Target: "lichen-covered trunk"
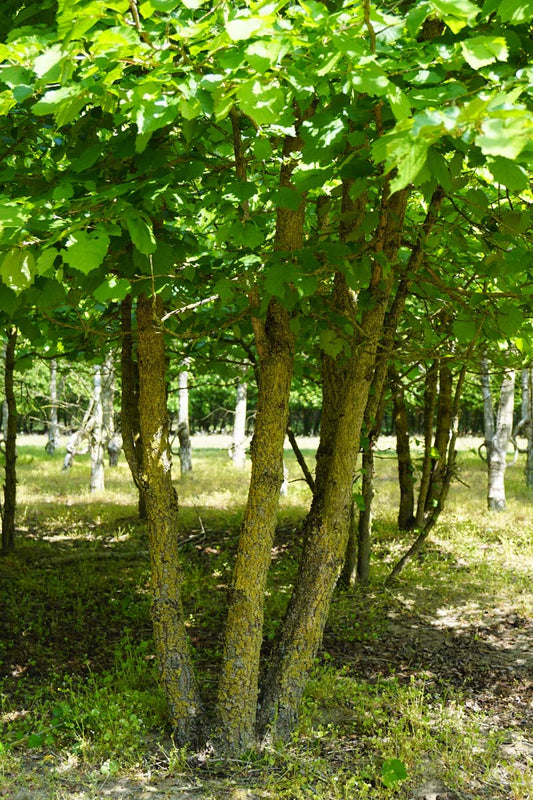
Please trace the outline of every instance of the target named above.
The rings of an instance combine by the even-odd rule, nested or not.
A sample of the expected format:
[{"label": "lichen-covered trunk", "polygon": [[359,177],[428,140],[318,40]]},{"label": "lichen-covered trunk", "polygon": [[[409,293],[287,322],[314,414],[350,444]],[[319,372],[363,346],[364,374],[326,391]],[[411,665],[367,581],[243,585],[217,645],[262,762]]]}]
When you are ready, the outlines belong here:
[{"label": "lichen-covered trunk", "polygon": [[166,399],[166,355],[161,319],[164,309],[159,297],[141,295],[137,305],[139,381],[139,417],[143,448],[143,458],[140,483],[146,504],[150,544],[152,604],[151,611],[157,660],[161,682],[166,698],[176,742],[181,745],[194,741],[198,733],[200,702],[192,667],[181,599],[181,590],[183,579],[178,548],[178,499],[172,483],[168,417]]},{"label": "lichen-covered trunk", "polygon": [[50,405],[50,417],[49,421],[47,443],[45,448],[47,455],[53,455],[59,442],[58,419],[58,402],[57,379],[57,361],[54,357],[50,363],[49,399]]},{"label": "lichen-covered trunk", "polygon": [[14,383],[15,356],[17,337],[17,327],[11,327],[7,334],[7,343],[5,351],[5,367],[4,378],[5,400],[7,408],[7,418],[5,434],[4,500],[2,510],[2,554],[7,555],[13,551],[15,546],[16,479],[16,460],[17,410]]},{"label": "lichen-covered trunk", "polygon": [[103,415],[102,390],[102,378],[100,365],[95,365],[93,369],[93,416],[90,439],[90,454],[91,466],[90,487],[91,493],[103,491],[105,487],[104,460],[104,438]]},{"label": "lichen-covered trunk", "polygon": [[513,428],[514,395],[515,387],[515,370],[510,369],[505,371],[500,390],[499,402],[493,436],[491,442],[487,438],[488,480],[488,508],[492,510],[501,511],[506,509],[505,478],[507,451]]},{"label": "lichen-covered trunk", "polygon": [[[217,735],[220,748],[229,753],[239,753],[253,745],[255,740],[260,655],[262,640],[265,592],[283,476],[283,450],[288,421],[289,399],[294,357],[294,336],[290,328],[290,314],[276,298],[270,300],[265,321],[258,314],[259,294],[254,290],[252,297],[252,320],[258,356],[258,398],[254,433],[251,445],[251,475],[247,503],[241,530],[230,595],[221,674],[217,704]],[[305,213],[305,198],[296,210],[278,209],[276,223],[275,247],[289,259],[291,252],[302,247]],[[293,167],[292,153],[302,147],[298,137],[286,137],[283,149],[284,160],[280,171],[280,185],[290,187]],[[240,151],[238,127],[234,127],[236,157]]]},{"label": "lichen-covered trunk", "polygon": [[[262,734],[269,729],[278,736],[287,737],[295,724],[301,699],[315,658],[321,643],[333,592],[345,558],[352,503],[352,494],[363,420],[393,281],[393,266],[399,246],[407,199],[407,190],[384,198],[374,244],[376,259],[373,266],[366,309],[362,314],[360,323],[356,324],[356,298],[341,275],[337,273],[332,301],[333,310],[353,326],[354,334],[351,344],[351,355],[347,360],[325,356],[323,362],[323,413],[320,440],[317,456],[315,487],[311,508],[304,524],[304,543],[299,573],[275,648],[262,699],[260,722]],[[382,269],[383,257],[388,261],[390,268],[386,275]]]}]

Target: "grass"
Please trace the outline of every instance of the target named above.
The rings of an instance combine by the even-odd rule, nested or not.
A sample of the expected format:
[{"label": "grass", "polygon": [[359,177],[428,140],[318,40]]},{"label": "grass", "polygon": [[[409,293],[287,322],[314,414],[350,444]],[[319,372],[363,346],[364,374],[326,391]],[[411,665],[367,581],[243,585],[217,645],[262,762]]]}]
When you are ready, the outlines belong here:
[{"label": "grass", "polygon": [[[395,529],[397,494],[392,453],[384,450],[377,466],[372,582],[335,595],[322,651],[306,693],[298,728],[289,744],[273,745],[230,764],[209,756],[192,762],[189,752],[175,748],[168,731],[163,698],[157,684],[149,615],[147,532],[136,519],[136,499],[125,464],[107,472],[105,494],[88,494],[88,458],[78,458],[70,473],[61,473],[62,454],[45,458],[41,446],[19,446],[19,496],[17,551],[0,562],[0,721],[0,797],[3,784],[11,797],[61,798],[100,799],[103,785],[127,786],[132,798],[152,781],[180,783],[180,798],[202,784],[202,797],[341,800],[356,798],[409,798],[423,791],[471,800],[525,800],[533,796],[531,724],[533,709],[531,633],[533,626],[533,522],[529,513],[533,492],[524,486],[520,462],[507,473],[508,509],[499,515],[484,510],[485,477],[482,462],[467,448],[461,454],[463,484],[454,484],[448,507],[422,555],[407,567],[394,591],[383,590],[384,578],[410,538]],[[177,480],[181,512],[181,541],[185,572],[184,602],[193,650],[206,701],[212,703],[221,652],[225,600],[246,497],[246,476],[234,470],[224,450],[196,450],[193,476]],[[266,602],[265,638],[273,638],[297,569],[299,526],[310,498],[292,454],[286,454],[292,484],[282,503]]]}]

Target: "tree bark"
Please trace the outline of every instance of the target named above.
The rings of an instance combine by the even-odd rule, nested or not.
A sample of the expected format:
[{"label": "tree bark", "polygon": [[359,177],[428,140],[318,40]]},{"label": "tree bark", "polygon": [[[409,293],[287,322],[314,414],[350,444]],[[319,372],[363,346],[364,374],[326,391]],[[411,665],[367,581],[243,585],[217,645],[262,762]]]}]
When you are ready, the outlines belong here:
[{"label": "tree bark", "polygon": [[490,510],[502,511],[506,509],[505,478],[507,451],[513,428],[514,395],[515,385],[515,369],[506,369],[504,375],[501,386],[496,421],[493,431],[493,435],[490,441],[486,434],[488,469],[488,486],[487,503]]},{"label": "tree bark", "polygon": [[139,379],[139,413],[140,431],[144,445],[140,484],[146,503],[150,546],[152,602],[151,612],[159,673],[177,743],[183,745],[195,740],[200,720],[200,700],[191,662],[182,606],[181,591],[183,580],[178,548],[178,499],[172,483],[167,405],[166,364],[164,337],[162,328],[163,304],[159,297],[141,295],[137,305]]},{"label": "tree bark", "polygon": [[45,450],[48,455],[53,455],[56,449],[59,440],[58,427],[58,402],[57,379],[57,361],[55,358],[50,361],[50,377],[49,388],[50,410],[50,417],[48,431],[48,438]]},{"label": "tree bark", "polygon": [[[248,497],[239,542],[229,601],[221,676],[217,704],[217,731],[220,747],[228,753],[239,753],[253,745],[255,738],[260,656],[264,611],[264,597],[283,478],[283,449],[288,421],[289,399],[294,357],[294,336],[290,328],[290,314],[275,297],[270,301],[265,321],[258,314],[259,298],[256,289],[252,297],[252,322],[258,356],[258,396],[255,428],[250,450],[252,468]],[[296,210],[277,208],[275,248],[290,257],[291,252],[302,247],[305,213],[305,197]],[[283,148],[283,161],[280,174],[280,186],[291,186],[291,177],[294,166],[292,154],[302,146],[298,137],[286,137]],[[233,116],[236,163],[241,164],[240,132]]]},{"label": "tree bark", "polygon": [[[369,298],[359,324],[355,324],[356,298],[341,275],[337,273],[332,304],[334,312],[343,316],[354,331],[349,359],[323,357],[323,412],[320,442],[317,454],[315,489],[310,511],[304,525],[304,545],[298,577],[274,652],[270,670],[267,676],[261,709],[261,728],[286,738],[295,724],[302,695],[323,635],[332,595],[345,557],[352,503],[352,489],[360,442],[361,428],[393,280],[393,266],[398,251],[408,192],[404,190],[383,199],[379,222],[374,241],[375,259],[368,293]],[[345,182],[343,211],[350,209],[353,224],[359,225],[359,213],[350,207],[349,186]],[[384,258],[391,267],[385,275],[382,266]]]},{"label": "tree bark", "polygon": [[100,365],[95,365],[93,369],[93,417],[90,438],[90,452],[91,466],[90,489],[92,493],[104,491],[105,487],[104,460],[104,439],[103,416],[102,389],[102,371]]},{"label": "tree bark", "polygon": [[15,547],[16,480],[16,460],[17,410],[14,383],[15,356],[17,337],[17,329],[13,326],[7,332],[7,343],[5,351],[5,371],[4,378],[5,400],[7,407],[7,423],[5,433],[5,459],[4,498],[2,510],[2,554],[7,555],[13,551]]},{"label": "tree bark", "polygon": [[525,386],[524,390],[525,400],[525,416],[527,420],[525,429],[527,440],[527,448],[525,474],[526,480],[526,485],[531,488],[533,485],[533,368],[529,367],[523,371],[525,374]]},{"label": "tree bark", "polygon": [[187,369],[182,369],[179,374],[178,379],[178,394],[179,398],[178,419],[178,433],[179,445],[180,471],[182,476],[186,475],[191,473],[193,468],[192,463],[192,452],[190,436],[189,415],[189,398],[188,375]]},{"label": "tree bark", "polygon": [[113,360],[113,353],[109,351],[102,369],[102,395],[103,417],[104,440],[108,456],[108,462],[110,467],[114,467],[118,465],[118,459],[122,445],[120,436],[115,429],[115,416],[114,409],[115,387],[115,370]]}]

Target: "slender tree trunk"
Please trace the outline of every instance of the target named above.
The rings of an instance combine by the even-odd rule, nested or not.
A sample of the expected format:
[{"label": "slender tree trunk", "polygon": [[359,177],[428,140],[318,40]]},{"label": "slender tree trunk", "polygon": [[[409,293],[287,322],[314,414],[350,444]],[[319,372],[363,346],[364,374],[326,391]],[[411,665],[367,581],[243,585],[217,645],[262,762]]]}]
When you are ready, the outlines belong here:
[{"label": "slender tree trunk", "polygon": [[180,468],[182,476],[192,472],[192,452],[190,436],[189,417],[189,398],[188,375],[187,369],[182,369],[179,374],[178,379],[179,410],[178,408],[178,429]]},{"label": "slender tree trunk", "polygon": [[66,451],[62,467],[62,471],[67,471],[72,465],[75,456],[79,450],[83,441],[91,436],[93,421],[94,396],[90,401],[89,405],[85,413],[79,428],[69,438],[66,445]]},{"label": "slender tree trunk", "polygon": [[93,417],[90,441],[91,470],[90,487],[91,493],[104,491],[105,487],[104,460],[104,439],[103,416],[102,391],[102,371],[100,365],[95,365],[93,371]]},{"label": "slender tree trunk", "polygon": [[[332,308],[354,326],[351,357],[344,363],[326,356],[323,363],[323,412],[320,442],[317,454],[315,489],[311,509],[304,525],[304,545],[299,574],[274,652],[271,668],[267,676],[261,710],[261,729],[272,728],[278,735],[287,736],[295,724],[302,695],[322,638],[332,596],[345,557],[352,503],[352,486],[355,474],[362,425],[386,311],[392,288],[393,266],[398,250],[408,194],[406,190],[384,198],[374,244],[376,257],[369,289],[370,301],[363,314],[359,325],[355,325],[356,299],[340,275],[336,275]],[[359,225],[360,215],[349,197],[349,186],[347,181],[344,187],[343,211],[352,215],[352,224]],[[383,256],[391,268],[386,276],[382,270]]]},{"label": "slender tree trunk", "polygon": [[138,365],[133,352],[132,315],[132,298],[129,294],[122,303],[121,310],[122,343],[121,354],[121,430],[124,453],[132,475],[133,480],[139,492],[138,507],[140,520],[146,519],[146,508],[144,495],[141,489],[140,478],[143,462],[143,444],[141,434],[139,416],[139,382]]},{"label": "slender tree trunk", "polygon": [[449,441],[452,429],[453,411],[453,377],[447,359],[441,359],[439,366],[439,383],[435,437],[432,455],[431,481],[426,501],[426,511],[435,503],[440,495],[447,463]]},{"label": "slender tree trunk", "polygon": [[[238,753],[252,746],[255,740],[260,654],[262,639],[265,591],[283,476],[283,450],[288,420],[289,398],[294,356],[294,336],[290,328],[290,314],[276,298],[271,299],[264,322],[258,315],[259,297],[255,291],[252,296],[252,320],[259,361],[257,414],[251,448],[251,478],[232,582],[217,706],[217,720],[220,745],[226,752]],[[302,247],[305,210],[305,198],[296,210],[278,208],[276,223],[275,248],[288,254]],[[281,186],[291,186],[291,177],[294,166],[292,154],[302,146],[299,138],[287,137],[284,144],[280,181]],[[238,120],[234,113],[232,117],[237,174],[243,179],[242,149]]]},{"label": "slender tree trunk", "polygon": [[396,437],[396,446],[400,495],[400,501],[398,515],[398,530],[406,531],[413,528],[415,521],[414,508],[415,504],[414,497],[414,490],[413,469],[410,452],[410,446],[407,415],[404,388],[396,368],[392,364],[390,370],[393,404],[393,409]]},{"label": "slender tree trunk", "polygon": [[234,422],[232,441],[232,460],[235,467],[239,469],[243,469],[245,465],[246,453],[246,426],[247,404],[247,384],[243,381],[239,381],[237,385]]},{"label": "slender tree trunk", "polygon": [[533,487],[533,367],[528,367],[524,372],[526,373],[525,390],[526,404],[527,406],[525,415],[527,420],[526,427],[527,446],[526,465],[525,470],[526,484],[529,488]]},{"label": "slender tree trunk", "polygon": [[143,458],[140,483],[146,501],[151,559],[152,617],[155,646],[161,681],[164,690],[177,743],[181,745],[193,741],[198,733],[200,703],[198,691],[192,668],[181,600],[181,590],[183,579],[178,548],[178,499],[172,483],[168,417],[166,401],[166,356],[162,326],[163,306],[159,296],[140,296],[137,308],[139,376],[139,417],[143,448]]},{"label": "slender tree trunk", "polygon": [[121,438],[119,434],[115,429],[115,414],[114,409],[115,387],[115,371],[113,359],[113,353],[110,351],[107,356],[102,371],[102,397],[104,438],[110,467],[116,467],[118,464],[118,460],[121,448]]},{"label": "slender tree trunk", "polygon": [[505,371],[500,390],[500,394],[495,427],[492,439],[487,450],[488,464],[488,509],[499,511],[506,509],[505,484],[505,476],[507,452],[513,428],[514,395],[515,385],[515,370],[509,369]]},{"label": "slender tree trunk", "polygon": [[47,454],[53,455],[57,446],[59,438],[58,429],[58,401],[57,378],[57,359],[52,359],[50,363],[50,379],[49,386],[50,408],[50,417],[48,431],[48,439],[45,449]]},{"label": "slender tree trunk", "polygon": [[14,326],[8,330],[5,354],[5,371],[4,378],[5,400],[8,409],[7,418],[7,425],[5,431],[5,455],[4,500],[2,510],[2,554],[7,555],[13,551],[15,546],[16,480],[16,458],[17,412],[14,385],[15,354],[17,338],[17,330]]},{"label": "slender tree trunk", "polygon": [[[436,483],[438,489],[430,506],[421,526],[417,525],[418,535],[412,545],[393,567],[386,581],[387,586],[392,585],[396,580],[408,562],[420,552],[444,509],[452,479],[455,471],[456,452],[455,448],[459,430],[460,402],[466,371],[466,358],[457,380],[453,401],[451,398],[453,389],[452,384],[445,380],[440,387],[440,391],[446,394],[446,398],[440,404],[446,407],[446,412],[442,414],[442,419],[447,418],[451,420],[446,439],[447,443],[446,450],[440,451],[439,466]],[[431,402],[427,409],[431,412]],[[430,483],[428,495],[432,488]],[[450,409],[450,413],[448,417],[448,409]]]},{"label": "slender tree trunk", "polygon": [[427,502],[431,479],[433,436],[433,431],[438,389],[438,362],[434,361],[426,371],[424,393],[424,449],[416,513],[416,527],[422,529],[424,525]]}]

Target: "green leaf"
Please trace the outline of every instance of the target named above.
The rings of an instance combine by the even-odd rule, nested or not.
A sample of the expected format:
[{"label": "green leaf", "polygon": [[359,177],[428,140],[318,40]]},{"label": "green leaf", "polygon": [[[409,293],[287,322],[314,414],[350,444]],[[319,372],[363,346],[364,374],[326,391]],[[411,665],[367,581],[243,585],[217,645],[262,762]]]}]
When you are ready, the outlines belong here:
[{"label": "green leaf", "polygon": [[488,164],[488,168],[492,175],[495,181],[506,187],[511,191],[523,191],[528,188],[529,184],[528,176],[525,170],[512,161],[508,159],[500,157],[496,157],[493,161]]},{"label": "green leaf", "polygon": [[391,759],[387,759],[383,762],[381,776],[383,782],[387,788],[392,788],[398,782],[407,778],[407,770],[404,764],[400,759],[394,758]]},{"label": "green leaf", "polygon": [[286,48],[282,42],[275,39],[266,39],[254,42],[246,48],[247,61],[254,70],[259,73],[263,73],[276,65],[286,50]]},{"label": "green leaf", "polygon": [[477,36],[461,42],[461,48],[465,59],[470,66],[476,70],[495,61],[506,61],[508,57],[508,49],[505,37]]},{"label": "green leaf", "polygon": [[0,266],[0,276],[5,284],[16,293],[18,294],[32,284],[35,273],[35,260],[33,255],[29,249],[25,248],[12,248],[4,257]]},{"label": "green leaf", "polygon": [[484,119],[481,123],[481,134],[476,137],[476,143],[481,149],[484,154],[500,156],[513,160],[517,157],[530,141],[533,135],[533,119],[528,117],[523,111],[512,109],[499,112],[491,118]]},{"label": "green leaf", "polygon": [[246,40],[261,29],[265,23],[264,19],[260,17],[240,17],[229,21],[228,21],[225,26],[228,35],[232,41]]},{"label": "green leaf", "polygon": [[107,305],[111,303],[121,302],[128,294],[131,290],[130,281],[112,276],[94,290],[93,295],[96,300],[103,305]]},{"label": "green leaf", "polygon": [[130,236],[134,245],[139,252],[145,255],[149,255],[155,252],[157,245],[153,232],[152,226],[140,213],[133,209],[128,209],[123,218],[126,223]]},{"label": "green leaf", "polygon": [[47,91],[39,101],[32,106],[32,111],[38,115],[54,114],[58,127],[73,121],[88,101],[88,98],[79,86],[70,86]]},{"label": "green leaf", "polygon": [[55,260],[58,255],[58,251],[53,248],[47,248],[41,252],[36,264],[36,275],[45,275],[53,268]]},{"label": "green leaf", "polygon": [[252,147],[255,157],[259,160],[265,160],[269,159],[272,155],[272,146],[269,140],[265,138],[259,138],[254,141]]},{"label": "green leaf", "polygon": [[0,307],[10,318],[18,308],[20,303],[16,293],[10,288],[3,283],[0,282]]},{"label": "green leaf", "polygon": [[320,333],[320,347],[325,353],[335,359],[344,349],[344,341],[335,334],[335,332],[327,328],[323,328]]},{"label": "green leaf", "polygon": [[27,745],[31,748],[35,748],[42,747],[44,743],[44,734],[31,734],[27,740]]},{"label": "green leaf", "polygon": [[277,122],[285,109],[287,96],[285,92],[280,87],[273,84],[269,85],[264,85],[258,80],[253,80],[246,83],[239,87],[236,94],[241,110],[259,125],[267,125]]},{"label": "green leaf", "polygon": [[58,44],[51,47],[35,59],[33,67],[35,73],[40,79],[46,76],[50,82],[56,77],[47,75],[51,70],[58,66],[65,55],[61,45]]},{"label": "green leaf", "polygon": [[81,230],[71,234],[67,242],[66,249],[63,254],[64,261],[72,267],[87,275],[92,271],[98,268],[103,262],[109,246],[109,238],[107,235],[97,231],[89,232]]},{"label": "green leaf", "polygon": [[531,23],[533,16],[533,0],[503,0],[498,9],[498,15],[503,22],[509,22],[513,24]]}]

